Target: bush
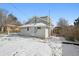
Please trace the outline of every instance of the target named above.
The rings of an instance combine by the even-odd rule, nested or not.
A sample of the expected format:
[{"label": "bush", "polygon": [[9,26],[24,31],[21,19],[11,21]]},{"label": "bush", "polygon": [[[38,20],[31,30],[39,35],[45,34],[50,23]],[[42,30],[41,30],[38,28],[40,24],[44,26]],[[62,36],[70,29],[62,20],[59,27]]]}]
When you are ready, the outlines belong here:
[{"label": "bush", "polygon": [[75,37],[71,37],[69,36],[70,37],[66,37],[65,36],[66,40],[71,41],[75,41],[74,38]]},{"label": "bush", "polygon": [[71,41],[75,41],[74,38],[74,27],[73,26],[70,26],[63,28],[61,33],[63,37],[64,36],[66,39],[67,40]]},{"label": "bush", "polygon": [[59,35],[57,36],[62,36],[66,38],[66,40],[73,41],[79,41],[79,26],[68,26],[66,27],[60,28],[56,28],[53,30],[55,34]]},{"label": "bush", "polygon": [[74,36],[75,40],[79,41],[79,27],[74,27]]},{"label": "bush", "polygon": [[65,34],[63,34],[66,39],[66,40],[75,41],[79,41],[79,27],[72,26],[74,27],[70,27],[64,28],[64,29],[63,33]]}]

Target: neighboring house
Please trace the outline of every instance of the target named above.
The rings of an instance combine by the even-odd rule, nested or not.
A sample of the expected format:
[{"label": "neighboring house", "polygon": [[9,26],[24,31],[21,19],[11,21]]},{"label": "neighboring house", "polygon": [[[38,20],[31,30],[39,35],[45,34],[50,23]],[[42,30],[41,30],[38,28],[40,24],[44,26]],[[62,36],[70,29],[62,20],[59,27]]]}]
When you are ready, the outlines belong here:
[{"label": "neighboring house", "polygon": [[20,27],[21,29],[21,30],[20,34],[23,35],[28,36],[32,36],[42,38],[46,38],[50,37],[51,33],[50,30],[51,32],[51,27],[50,29],[51,26],[49,22],[50,21],[48,17],[46,16],[44,17],[34,17],[30,20],[24,25]]},{"label": "neighboring house", "polygon": [[21,26],[17,24],[13,24],[9,23],[10,24],[7,24],[0,26],[0,32],[3,32],[1,33],[6,32],[19,32],[20,30],[19,26]]},{"label": "neighboring house", "polygon": [[19,32],[20,30],[19,26],[15,25],[7,24],[6,28],[7,26],[6,30],[10,32]]},{"label": "neighboring house", "polygon": [[61,34],[61,32],[62,28],[60,27],[57,27],[53,28],[52,32],[53,34],[52,35],[60,36]]}]

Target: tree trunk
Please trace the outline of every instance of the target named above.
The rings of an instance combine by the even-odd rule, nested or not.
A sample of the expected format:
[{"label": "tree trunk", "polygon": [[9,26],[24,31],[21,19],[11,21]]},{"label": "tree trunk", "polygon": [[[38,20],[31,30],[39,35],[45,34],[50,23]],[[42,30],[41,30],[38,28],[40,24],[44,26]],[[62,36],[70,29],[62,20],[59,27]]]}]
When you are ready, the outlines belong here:
[{"label": "tree trunk", "polygon": [[4,27],[2,27],[1,30],[1,32],[4,32]]}]

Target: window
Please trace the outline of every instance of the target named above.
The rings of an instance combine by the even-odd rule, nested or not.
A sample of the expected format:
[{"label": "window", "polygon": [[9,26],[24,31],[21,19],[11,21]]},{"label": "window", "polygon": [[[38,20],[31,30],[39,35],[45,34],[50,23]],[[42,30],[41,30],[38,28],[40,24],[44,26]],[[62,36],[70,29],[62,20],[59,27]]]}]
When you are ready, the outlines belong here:
[{"label": "window", "polygon": [[27,31],[29,31],[29,27],[27,27]]},{"label": "window", "polygon": [[41,27],[37,27],[37,29],[41,29]]}]

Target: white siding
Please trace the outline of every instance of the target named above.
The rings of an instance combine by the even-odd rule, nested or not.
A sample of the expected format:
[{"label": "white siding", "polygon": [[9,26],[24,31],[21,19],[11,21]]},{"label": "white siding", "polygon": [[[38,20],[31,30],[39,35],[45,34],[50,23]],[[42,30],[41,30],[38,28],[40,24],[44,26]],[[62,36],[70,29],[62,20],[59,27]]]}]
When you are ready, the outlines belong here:
[{"label": "white siding", "polygon": [[[41,38],[47,38],[48,36],[48,28],[42,27],[40,28],[42,29],[37,29],[37,26],[36,29],[33,27],[29,27],[29,31],[27,31],[27,26],[26,28],[22,28],[20,34],[22,35],[29,36],[33,36]],[[37,32],[34,32],[35,31]]]},{"label": "white siding", "polygon": [[42,29],[38,29],[36,33],[36,37],[45,38],[45,28],[40,28]]},{"label": "white siding", "polygon": [[45,32],[45,38],[48,38],[49,34],[48,33],[48,29],[46,27]]},{"label": "white siding", "polygon": [[31,36],[32,31],[33,31],[31,27],[29,27],[29,31],[27,31],[27,28],[22,28],[20,34],[23,35],[27,36]]}]

